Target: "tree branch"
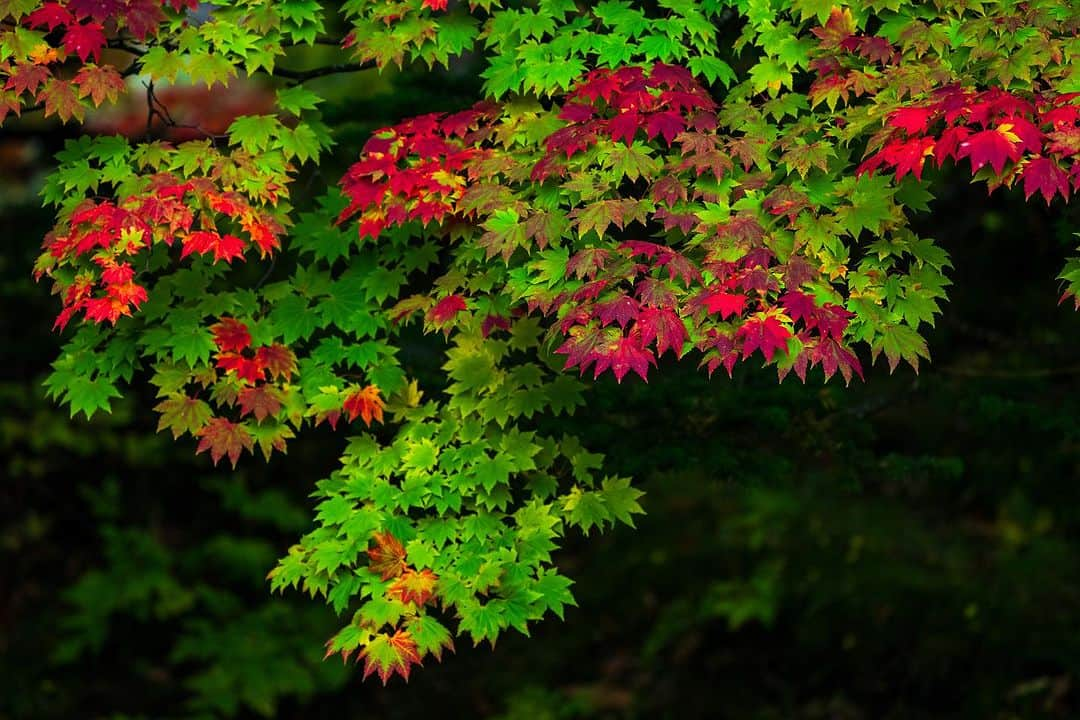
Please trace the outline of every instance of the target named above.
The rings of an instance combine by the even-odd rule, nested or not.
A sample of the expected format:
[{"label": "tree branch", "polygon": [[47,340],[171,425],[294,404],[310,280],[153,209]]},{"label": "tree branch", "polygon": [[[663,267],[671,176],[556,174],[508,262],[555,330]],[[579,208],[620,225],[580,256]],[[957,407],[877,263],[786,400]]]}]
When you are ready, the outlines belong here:
[{"label": "tree branch", "polygon": [[275,77],[289,80],[300,83],[317,78],[330,75],[357,72],[373,69],[374,65],[370,63],[346,63],[319,67],[304,71],[297,71],[280,68],[276,68],[269,74]]}]

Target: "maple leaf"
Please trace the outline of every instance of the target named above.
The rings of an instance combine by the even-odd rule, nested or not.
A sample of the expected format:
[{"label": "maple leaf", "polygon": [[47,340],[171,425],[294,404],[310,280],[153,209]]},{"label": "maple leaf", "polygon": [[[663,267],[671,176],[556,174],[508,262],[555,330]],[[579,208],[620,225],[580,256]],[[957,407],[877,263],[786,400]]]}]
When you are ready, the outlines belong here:
[{"label": "maple leaf", "polygon": [[156,30],[158,26],[165,19],[161,0],[127,0],[123,12],[124,23],[133,36],[140,40],[144,40]]},{"label": "maple leaf", "polygon": [[640,331],[635,328],[626,336],[619,335],[598,346],[593,350],[591,359],[595,360],[594,379],[610,367],[619,384],[627,372],[634,371],[646,382],[649,364],[656,365],[656,358],[652,352],[644,347]]},{"label": "maple leaf", "polygon": [[745,359],[756,350],[760,349],[767,361],[771,361],[776,351],[786,349],[788,340],[792,335],[776,316],[761,313],[746,320],[742,326],[736,331],[736,336],[742,340],[742,355]]},{"label": "maple leaf", "polygon": [[272,379],[289,378],[297,372],[297,359],[293,351],[286,346],[278,343],[272,345],[259,347],[256,351],[255,356],[256,363],[265,369]]},{"label": "maple leaf", "polygon": [[127,88],[119,72],[113,66],[84,65],[75,76],[73,82],[79,87],[79,97],[90,96],[95,106],[99,106],[107,100],[114,103],[117,99],[119,94]]},{"label": "maple leaf", "polygon": [[83,24],[68,25],[63,38],[63,46],[66,52],[77,55],[81,61],[85,62],[87,58],[92,56],[96,62],[100,60],[101,51],[106,44],[106,38],[104,34],[104,27],[100,23],[91,21]]},{"label": "maple leaf", "polygon": [[195,432],[195,436],[200,438],[196,451],[196,455],[208,450],[215,465],[227,455],[234,469],[243,450],[253,451],[254,440],[246,428],[242,425],[220,417],[211,418],[208,423]]},{"label": "maple leaf", "polygon": [[52,73],[46,66],[21,63],[15,65],[3,88],[12,90],[17,94],[29,93],[35,94],[38,87],[52,77]]},{"label": "maple leaf", "polygon": [[888,117],[887,124],[892,127],[900,128],[909,136],[921,135],[926,133],[930,122],[937,114],[936,108],[924,106],[909,106],[894,111]]},{"label": "maple leaf", "polygon": [[239,392],[237,398],[241,411],[241,418],[253,413],[257,421],[261,423],[267,416],[276,416],[281,409],[282,394],[276,387],[264,384],[253,387],[246,387]]},{"label": "maple leaf", "polygon": [[596,309],[598,317],[602,326],[608,326],[613,322],[617,322],[621,328],[625,328],[628,323],[638,317],[639,311],[639,304],[634,298],[624,295],[619,296],[607,301],[597,304]]},{"label": "maple leaf", "polygon": [[434,590],[439,577],[430,570],[425,569],[418,572],[410,568],[404,571],[390,586],[386,592],[389,597],[394,598],[405,604],[413,604],[420,608],[434,598]]},{"label": "maple leaf", "polygon": [[427,320],[438,329],[442,329],[447,333],[459,313],[467,310],[467,304],[465,298],[455,293],[441,298],[427,313]]},{"label": "maple leaf", "polygon": [[850,383],[854,373],[864,380],[862,369],[857,357],[849,349],[833,338],[821,338],[809,350],[811,365],[821,365],[827,381],[839,370],[846,383]]},{"label": "maple leaf", "polygon": [[721,291],[703,290],[695,299],[695,303],[705,308],[708,313],[719,313],[723,319],[733,316],[742,315],[747,299],[746,295],[736,294]]},{"label": "maple leaf", "polygon": [[650,140],[660,134],[669,145],[686,127],[686,123],[682,116],[676,111],[664,111],[650,114],[646,122],[646,135]]},{"label": "maple leaf", "polygon": [[838,48],[849,38],[854,34],[855,26],[853,16],[850,9],[846,8],[833,7],[826,23],[822,27],[814,28],[810,31],[820,39],[822,48]]},{"label": "maple leaf", "polygon": [[422,664],[416,643],[412,639],[409,631],[399,629],[392,635],[378,632],[359,653],[358,660],[364,657],[365,665],[363,680],[375,672],[384,685],[395,672],[408,681],[412,666]]},{"label": "maple leaf", "polygon": [[215,263],[222,259],[231,264],[232,259],[244,256],[245,244],[241,238],[230,234],[222,235],[215,231],[200,230],[191,232],[184,238],[180,258],[185,258],[193,253],[199,253],[200,255],[213,254]]},{"label": "maple leaf", "polygon": [[566,277],[574,276],[580,279],[585,278],[594,279],[599,271],[603,268],[610,256],[610,252],[602,248],[584,248],[570,257],[566,265]]},{"label": "maple leaf", "polygon": [[82,120],[85,112],[84,106],[79,102],[72,83],[52,77],[47,80],[43,88],[38,94],[38,99],[44,101],[46,115],[56,115],[61,121],[66,122],[70,119]]},{"label": "maple leaf", "polygon": [[563,354],[567,356],[563,369],[568,369],[578,366],[582,375],[596,359],[598,350],[606,340],[606,332],[597,325],[577,325],[570,329],[566,340],[554,352],[558,354]]},{"label": "maple leaf", "polygon": [[895,167],[897,182],[907,174],[912,173],[919,180],[924,167],[925,158],[934,154],[935,140],[930,137],[915,137],[904,140],[892,140],[878,154],[885,164]]},{"label": "maple leaf", "polygon": [[260,362],[258,356],[248,357],[238,352],[221,352],[217,355],[215,364],[217,368],[229,372],[234,372],[238,377],[246,382],[254,384],[265,379],[265,369]]},{"label": "maple leaf", "polygon": [[122,14],[126,0],[67,0],[67,6],[74,14],[76,18],[91,18],[100,22],[104,22],[115,18]]},{"label": "maple leaf", "polygon": [[960,144],[956,155],[957,159],[969,158],[973,172],[988,164],[992,167],[995,173],[1001,173],[1007,160],[1017,161],[1021,154],[1021,139],[1011,131],[1012,125],[1004,124],[997,128],[973,133]]},{"label": "maple leaf", "polygon": [[657,356],[662,356],[667,349],[671,348],[677,357],[682,356],[682,349],[689,337],[682,320],[674,311],[668,308],[645,308],[639,313],[635,326],[641,330],[641,345],[646,346],[656,339]]},{"label": "maple leaf", "polygon": [[366,551],[369,559],[368,566],[371,571],[379,575],[383,581],[399,577],[406,569],[406,552],[403,544],[389,532],[375,532],[372,537],[374,545]]},{"label": "maple leaf", "polygon": [[249,330],[245,324],[234,318],[225,317],[210,327],[216,346],[223,351],[241,351],[251,346],[252,339]]},{"label": "maple leaf", "polygon": [[342,410],[348,414],[350,423],[360,416],[366,425],[370,426],[373,420],[383,423],[383,412],[385,408],[385,404],[381,397],[379,388],[374,385],[369,385],[361,389],[357,389],[348,394],[343,401]]},{"label": "maple leaf", "polygon": [[1029,160],[1024,164],[1021,174],[1024,185],[1025,198],[1029,199],[1036,192],[1040,192],[1049,206],[1056,193],[1060,193],[1064,198],[1068,199],[1070,188],[1068,174],[1053,159],[1046,157],[1037,157]]},{"label": "maple leaf", "polygon": [[212,416],[212,411],[209,405],[202,400],[179,393],[175,393],[164,400],[154,407],[155,411],[161,414],[156,432],[169,428],[175,440],[185,433],[197,434],[206,424]]},{"label": "maple leaf", "polygon": [[61,26],[65,26],[75,22],[75,18],[64,6],[57,2],[45,2],[37,9],[30,13],[24,21],[27,26],[32,28],[39,27],[46,27],[49,33]]}]

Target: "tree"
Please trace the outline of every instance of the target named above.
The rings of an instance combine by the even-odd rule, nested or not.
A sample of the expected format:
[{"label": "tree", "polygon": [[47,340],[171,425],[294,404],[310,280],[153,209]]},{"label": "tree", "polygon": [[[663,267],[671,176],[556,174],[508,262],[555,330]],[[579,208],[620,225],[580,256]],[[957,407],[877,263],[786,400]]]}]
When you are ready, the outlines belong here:
[{"label": "tree", "polygon": [[[1,119],[34,108],[68,123],[129,91],[125,78],[141,80],[147,120],[142,138],[86,134],[67,144],[43,194],[58,214],[34,271],[61,299],[56,328],[70,333],[47,385],[50,395],[87,417],[110,406],[121,385],[148,380],[158,391],[161,430],[190,437],[215,462],[257,452],[269,459],[307,426],[355,427],[337,471],[316,484],[315,524],[269,574],[273,589],[302,588],[352,618],[328,643],[328,654],[354,655],[384,681],[453,646],[455,635],[491,642],[573,602],[569,580],[556,570],[552,555],[564,533],[632,522],[641,494],[626,478],[603,473],[603,459],[559,431],[557,418],[584,405],[583,384],[562,370],[647,378],[663,357],[692,355],[709,374],[759,356],[780,375],[863,377],[861,352],[895,367],[930,357],[919,330],[941,312],[950,258],[933,240],[914,235],[908,215],[929,209],[928,175],[948,161],[962,164],[992,189],[1017,185],[1050,203],[1080,189],[1080,77],[1073,63],[1080,10],[1047,0],[1015,3],[601,2],[586,10],[563,0],[523,3],[347,2],[338,7],[144,0],[0,3]],[[335,138],[306,82],[327,74],[419,64],[448,66],[472,51],[483,55],[485,99],[467,109],[410,118],[372,134],[338,184],[312,203],[294,189]],[[224,86],[240,75],[265,78],[276,89],[273,111],[238,117],[222,132],[178,122],[156,88],[178,80]],[[343,59],[306,71],[279,65],[298,45],[338,45]],[[439,345],[441,373],[408,356],[418,327]],[[1079,258],[1065,266],[1063,299],[1078,300]],[[179,129],[195,136],[182,142],[156,137]],[[349,28],[340,41],[324,33],[342,22]]]}]

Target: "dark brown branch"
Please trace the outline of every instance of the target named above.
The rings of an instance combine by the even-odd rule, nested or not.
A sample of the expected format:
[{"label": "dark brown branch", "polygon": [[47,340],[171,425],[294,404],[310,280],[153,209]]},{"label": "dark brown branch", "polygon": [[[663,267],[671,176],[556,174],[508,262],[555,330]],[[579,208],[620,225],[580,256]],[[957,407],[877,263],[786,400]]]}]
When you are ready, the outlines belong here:
[{"label": "dark brown branch", "polygon": [[276,68],[269,74],[275,77],[289,80],[299,83],[330,75],[357,72],[373,69],[374,65],[370,63],[346,63],[319,67],[304,71],[298,71]]}]

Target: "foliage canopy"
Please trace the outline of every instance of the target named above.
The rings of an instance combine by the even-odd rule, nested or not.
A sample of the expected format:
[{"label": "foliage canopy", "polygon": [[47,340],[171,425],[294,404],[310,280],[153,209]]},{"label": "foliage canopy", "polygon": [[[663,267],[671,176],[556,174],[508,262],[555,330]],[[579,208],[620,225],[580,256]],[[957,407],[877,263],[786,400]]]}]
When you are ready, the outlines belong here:
[{"label": "foliage canopy", "polygon": [[[269,574],[271,587],[320,595],[349,621],[327,642],[328,654],[355,655],[383,681],[451,648],[455,636],[490,642],[575,602],[551,557],[565,533],[633,523],[641,493],[560,428],[557,419],[584,405],[583,384],[564,370],[646,379],[668,355],[732,374],[740,361],[763,362],[780,375],[862,377],[865,360],[917,366],[930,355],[920,330],[933,324],[946,295],[949,255],[908,226],[911,215],[929,209],[928,167],[959,163],[991,188],[1015,186],[1052,204],[1080,190],[1080,7],[1060,2],[673,0],[651,3],[608,0],[585,7],[566,0],[454,3],[438,0],[315,2],[151,0],[0,1],[0,121],[35,107],[68,123],[122,96],[141,77],[148,119],[142,137],[86,134],[67,144],[42,194],[58,215],[34,270],[60,299],[56,327],[69,333],[46,387],[74,415],[107,411],[123,385],[146,380],[157,390],[160,430],[193,438],[196,451],[236,465],[245,453],[279,454],[302,429],[323,424],[353,428],[338,469],[316,484],[314,525]],[[484,101],[456,112],[416,116],[373,133],[337,185],[313,203],[293,206],[294,187],[335,142],[308,81],[333,73],[418,64],[450,67],[466,53],[483,57]],[[154,89],[176,80],[224,86],[237,76],[265,77],[277,94],[272,112],[237,117],[222,135],[192,126],[193,139],[172,142],[157,135],[180,127]],[[298,45],[338,46],[342,62],[302,71],[280,67]],[[417,330],[443,336],[438,373],[407,352]],[[1080,298],[1080,258],[1065,264],[1063,298]]]}]

